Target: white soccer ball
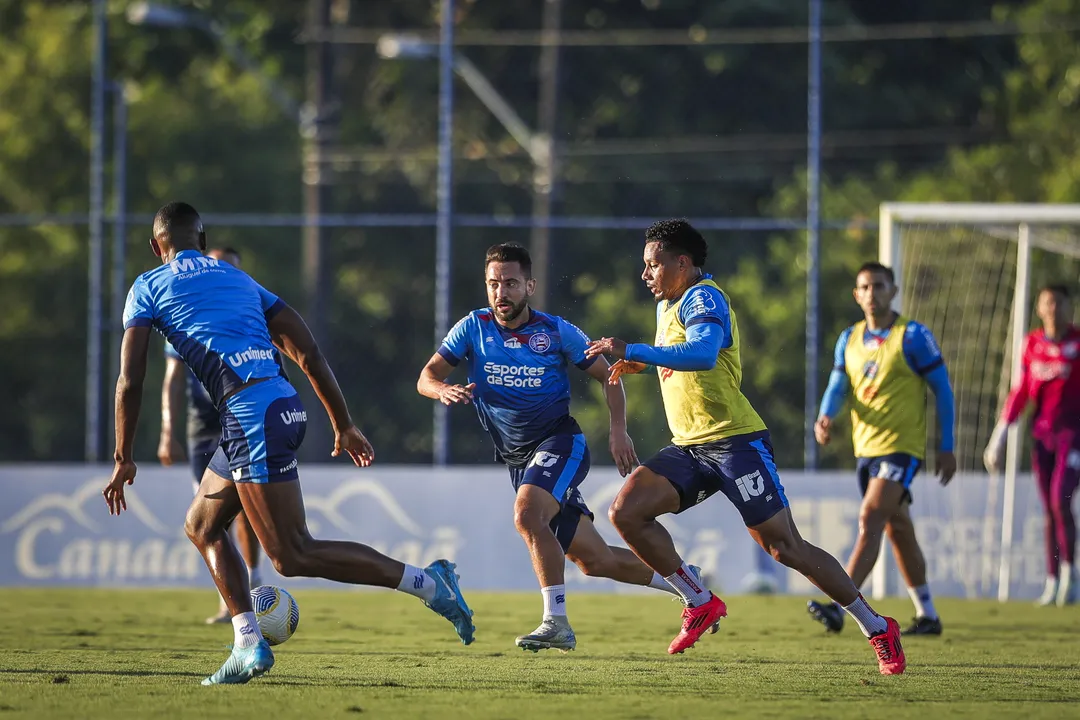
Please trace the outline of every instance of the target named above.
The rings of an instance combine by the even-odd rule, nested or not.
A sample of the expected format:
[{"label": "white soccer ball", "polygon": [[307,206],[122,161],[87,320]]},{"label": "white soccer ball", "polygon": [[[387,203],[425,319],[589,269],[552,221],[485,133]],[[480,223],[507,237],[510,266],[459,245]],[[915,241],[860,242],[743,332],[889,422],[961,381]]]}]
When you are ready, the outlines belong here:
[{"label": "white soccer ball", "polygon": [[293,597],[284,589],[268,585],[263,585],[251,590],[250,595],[253,609],[260,629],[268,644],[272,646],[282,644],[293,635],[299,623],[299,608]]}]

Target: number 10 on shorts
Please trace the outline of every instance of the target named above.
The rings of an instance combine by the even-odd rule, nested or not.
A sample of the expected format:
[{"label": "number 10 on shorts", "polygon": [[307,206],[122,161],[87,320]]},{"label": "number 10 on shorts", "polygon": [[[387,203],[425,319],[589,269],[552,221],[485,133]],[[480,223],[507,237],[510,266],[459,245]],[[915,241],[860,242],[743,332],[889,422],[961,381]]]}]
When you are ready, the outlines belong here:
[{"label": "number 10 on shorts", "polygon": [[764,480],[759,470],[752,473],[739,477],[735,481],[744,502],[749,502],[751,498],[759,496],[763,493],[765,487]]}]

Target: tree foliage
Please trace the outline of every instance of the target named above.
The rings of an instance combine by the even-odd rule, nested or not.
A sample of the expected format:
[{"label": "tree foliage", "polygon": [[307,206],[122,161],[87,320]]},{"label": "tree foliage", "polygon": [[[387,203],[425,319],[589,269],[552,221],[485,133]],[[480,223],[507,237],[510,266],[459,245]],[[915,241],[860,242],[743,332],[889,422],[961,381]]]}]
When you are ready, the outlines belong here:
[{"label": "tree foliage", "polygon": [[[876,205],[886,199],[1076,202],[1080,172],[1076,111],[1080,96],[1080,60],[1070,23],[1080,15],[1078,0],[937,3],[871,4],[829,0],[824,18],[828,27],[996,19],[1019,24],[1022,35],[827,44],[825,48],[825,218],[849,223],[823,236],[820,378],[828,371],[832,339],[857,316],[848,291],[853,269],[876,252]],[[563,48],[561,54],[556,213],[583,216],[802,216],[804,209],[806,47],[803,43]],[[255,77],[235,65],[210,36],[193,29],[132,27],[119,0],[109,3],[108,72],[127,89],[129,121],[128,208],[147,215],[169,199],[187,199],[205,212],[295,213],[302,211],[303,141],[295,121],[278,110]],[[414,379],[433,348],[433,229],[356,227],[329,231],[331,279],[323,342],[355,413],[386,462],[426,462],[431,451],[431,402],[415,394]],[[0,418],[0,458],[7,460],[76,460],[82,455],[88,257],[85,226],[0,227],[0,380],[12,411]],[[87,210],[91,39],[89,3],[24,1],[0,7],[0,213],[81,213]],[[342,44],[335,49],[336,136],[327,171],[334,184],[330,213],[431,213],[434,206],[437,72],[434,62],[379,59],[370,44]],[[743,334],[746,391],[772,428],[781,465],[801,463],[804,382],[805,238],[803,233],[710,232],[710,270],[731,295]],[[652,337],[653,310],[640,282],[640,231],[555,230],[549,307],[590,333],[638,340]],[[527,215],[531,209],[531,162],[478,100],[459,82],[455,110],[455,205],[459,213]],[[806,24],[805,3],[590,0],[565,4],[563,27],[574,29],[782,28]],[[299,99],[305,88],[304,4],[282,0],[204,0],[187,6],[215,18],[264,71]],[[299,228],[210,227],[211,242],[244,250],[248,272],[303,310]],[[461,48],[530,126],[537,116],[539,52],[535,47],[474,46]],[[487,244],[504,240],[529,241],[527,229],[457,228],[452,281],[455,318],[484,303],[480,259]],[[356,28],[432,28],[439,14],[431,0],[335,2],[335,21]],[[459,30],[536,29],[542,5],[459,0]],[[632,432],[644,456],[667,440],[655,377],[628,380]],[[605,462],[606,412],[599,388],[579,380],[575,413],[594,442],[594,462]],[[452,408],[454,461],[489,459],[490,447],[468,408]],[[150,458],[158,427],[156,400],[161,361],[155,355],[140,427],[139,456]],[[154,264],[141,226],[128,237],[128,281]],[[829,463],[848,462],[840,444],[826,455]],[[324,458],[326,449],[306,447],[307,459]]]}]

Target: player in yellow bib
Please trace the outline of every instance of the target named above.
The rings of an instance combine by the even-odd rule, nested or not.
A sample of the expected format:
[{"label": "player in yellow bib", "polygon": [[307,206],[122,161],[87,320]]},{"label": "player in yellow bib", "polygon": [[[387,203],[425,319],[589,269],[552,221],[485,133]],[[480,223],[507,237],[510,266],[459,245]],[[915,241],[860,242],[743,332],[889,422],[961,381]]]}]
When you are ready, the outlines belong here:
[{"label": "player in yellow bib", "polygon": [[[838,414],[850,387],[852,432],[858,480],[863,497],[859,520],[859,532],[846,569],[857,586],[864,584],[879,556],[883,532],[887,532],[916,610],[915,619],[903,634],[940,635],[943,629],[927,583],[925,559],[917,540],[910,512],[910,486],[925,457],[927,385],[935,394],[937,415],[942,431],[936,467],[945,486],[957,470],[953,447],[954,401],[947,370],[938,345],[929,329],[892,311],[891,304],[897,293],[892,269],[875,262],[864,264],[857,273],[854,297],[864,313],[864,319],[842,332],[836,345],[833,369],[815,428],[816,441],[825,446],[831,439],[832,419]],[[844,616],[837,605],[810,601],[807,610],[832,633],[842,630]]]},{"label": "player in yellow bib", "polygon": [[673,442],[633,471],[609,510],[610,520],[633,551],[678,590],[685,604],[682,629],[667,651],[678,654],[693,646],[705,631],[726,614],[726,606],[698,580],[676,550],[669,532],[655,519],[660,515],[685,511],[722,491],[740,512],[753,539],[779,562],[798,571],[853,615],[877,654],[881,674],[902,674],[906,663],[896,621],[874,613],[835,558],[801,538],[793,521],[773,458],[768,429],[741,391],[740,332],[727,296],[703,269],[708,252],[705,240],[685,219],[656,222],[645,232],[643,279],[658,303],[655,345],[628,344],[613,337],[593,341],[586,352],[588,358],[603,353],[619,359],[610,370],[610,383],[655,365]]}]

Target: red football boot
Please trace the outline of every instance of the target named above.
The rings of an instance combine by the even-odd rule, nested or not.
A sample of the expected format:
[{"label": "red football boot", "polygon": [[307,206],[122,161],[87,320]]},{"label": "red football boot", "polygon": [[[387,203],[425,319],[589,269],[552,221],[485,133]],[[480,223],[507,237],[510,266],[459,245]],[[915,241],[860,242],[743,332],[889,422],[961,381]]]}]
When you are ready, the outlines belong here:
[{"label": "red football boot", "polygon": [[882,675],[893,675],[902,674],[906,667],[906,657],[900,641],[901,633],[898,623],[892,618],[886,617],[887,629],[869,638],[869,642],[876,652],[879,663],[879,670]]},{"label": "red football boot", "polygon": [[709,601],[700,606],[685,608],[682,614],[683,624],[680,632],[671,643],[668,649],[669,654],[681,653],[693,646],[704,633],[717,623],[720,618],[726,617],[726,604],[716,596],[712,595]]}]

